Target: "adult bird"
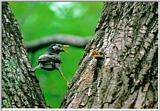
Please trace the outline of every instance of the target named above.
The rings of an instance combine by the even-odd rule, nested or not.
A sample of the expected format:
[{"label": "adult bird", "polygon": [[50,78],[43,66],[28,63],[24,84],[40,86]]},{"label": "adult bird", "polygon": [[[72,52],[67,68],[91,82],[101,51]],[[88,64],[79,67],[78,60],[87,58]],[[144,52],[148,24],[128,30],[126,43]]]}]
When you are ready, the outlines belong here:
[{"label": "adult bird", "polygon": [[38,59],[38,66],[34,68],[34,72],[37,68],[45,69],[43,70],[49,71],[58,70],[60,73],[63,79],[66,81],[68,87],[69,83],[65,77],[60,67],[61,62],[62,64],[60,56],[58,55],[60,52],[64,52],[69,53],[64,49],[70,46],[68,45],[57,44],[53,44],[51,45],[50,45],[45,54],[41,55]]}]

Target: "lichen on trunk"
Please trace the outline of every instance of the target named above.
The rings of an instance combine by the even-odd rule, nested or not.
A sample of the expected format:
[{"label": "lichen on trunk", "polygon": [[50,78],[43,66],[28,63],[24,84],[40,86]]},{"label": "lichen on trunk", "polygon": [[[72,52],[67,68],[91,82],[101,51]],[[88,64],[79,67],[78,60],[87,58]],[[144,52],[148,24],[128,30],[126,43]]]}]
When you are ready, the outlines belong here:
[{"label": "lichen on trunk", "polygon": [[42,108],[47,107],[39,85],[39,83],[33,72],[31,72],[31,66],[27,58],[27,54],[25,50],[23,45],[22,36],[16,20],[9,7],[7,2],[2,2],[2,108],[31,108],[40,107]]}]

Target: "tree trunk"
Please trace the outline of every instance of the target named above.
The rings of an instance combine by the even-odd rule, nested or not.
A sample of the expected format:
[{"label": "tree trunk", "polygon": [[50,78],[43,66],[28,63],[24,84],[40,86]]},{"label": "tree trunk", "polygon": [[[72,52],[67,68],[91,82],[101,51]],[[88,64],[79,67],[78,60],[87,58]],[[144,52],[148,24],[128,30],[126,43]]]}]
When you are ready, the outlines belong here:
[{"label": "tree trunk", "polygon": [[[67,92],[61,105],[62,108],[158,108],[158,91],[157,87],[158,79],[158,18],[158,2],[106,2],[99,23],[96,29],[96,34],[94,39],[86,46],[85,53],[78,69],[70,85],[69,91]],[[99,54],[104,57],[97,57],[92,53]]]},{"label": "tree trunk", "polygon": [[24,48],[22,40],[22,36],[18,27],[17,21],[16,21],[14,16],[11,11],[6,2],[2,2],[2,108],[30,108],[39,107],[44,108],[42,107],[47,107],[43,95],[42,97],[42,92],[39,85],[38,81],[33,72],[29,71],[31,70],[31,66],[27,58],[27,54]]}]

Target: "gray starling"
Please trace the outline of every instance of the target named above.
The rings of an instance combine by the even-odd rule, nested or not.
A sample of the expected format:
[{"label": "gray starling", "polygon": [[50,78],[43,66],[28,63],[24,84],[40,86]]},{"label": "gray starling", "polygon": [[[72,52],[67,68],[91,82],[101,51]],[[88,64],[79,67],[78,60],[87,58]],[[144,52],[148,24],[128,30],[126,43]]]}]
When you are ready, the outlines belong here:
[{"label": "gray starling", "polygon": [[65,77],[60,67],[61,62],[62,64],[60,56],[58,54],[61,52],[65,52],[69,53],[64,49],[70,46],[69,45],[53,44],[51,45],[50,45],[45,54],[41,55],[38,59],[38,66],[34,68],[34,72],[37,68],[39,68],[49,71],[58,70],[65,81],[66,81],[67,85],[69,85],[69,83]]}]

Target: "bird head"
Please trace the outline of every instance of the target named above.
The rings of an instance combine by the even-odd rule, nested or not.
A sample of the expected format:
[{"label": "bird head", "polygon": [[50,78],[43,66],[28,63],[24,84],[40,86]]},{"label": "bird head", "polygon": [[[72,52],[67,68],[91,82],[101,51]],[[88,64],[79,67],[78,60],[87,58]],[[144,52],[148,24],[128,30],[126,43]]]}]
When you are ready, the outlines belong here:
[{"label": "bird head", "polygon": [[67,47],[68,49],[69,45],[56,44],[52,44],[51,47],[50,45],[47,51],[48,53],[53,54],[59,54],[60,52],[64,52],[68,53],[66,50]]}]

